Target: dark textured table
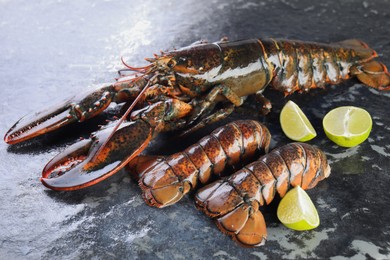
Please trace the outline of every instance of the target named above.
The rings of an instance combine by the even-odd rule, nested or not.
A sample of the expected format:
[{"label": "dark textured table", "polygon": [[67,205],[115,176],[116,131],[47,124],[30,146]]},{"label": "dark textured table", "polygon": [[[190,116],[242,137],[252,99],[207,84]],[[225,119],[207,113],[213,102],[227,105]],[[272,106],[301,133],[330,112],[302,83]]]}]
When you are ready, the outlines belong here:
[{"label": "dark textured table", "polygon": [[[20,145],[9,146],[0,142],[0,259],[77,258],[109,259],[114,258],[144,259],[169,258],[181,259],[214,257],[222,259],[265,258],[331,258],[335,259],[390,258],[389,186],[390,182],[390,122],[389,111],[390,94],[367,88],[353,79],[338,86],[331,86],[302,95],[296,94],[286,97],[268,88],[265,93],[273,102],[273,111],[264,118],[255,113],[253,104],[246,104],[221,124],[237,118],[256,118],[268,125],[273,135],[273,147],[291,142],[282,134],[278,119],[281,107],[290,99],[297,103],[311,120],[319,135],[309,143],[320,146],[327,154],[332,166],[332,175],[308,193],[317,207],[322,224],[311,232],[296,232],[285,228],[276,218],[276,202],[263,209],[268,227],[268,240],[265,246],[252,249],[242,248],[218,230],[212,221],[196,209],[191,195],[172,207],[157,209],[146,206],[140,195],[140,190],[124,171],[93,187],[75,192],[54,192],[43,187],[39,180],[41,170],[47,161],[81,136],[88,136],[89,129],[97,130],[94,124],[104,122],[102,116],[91,122],[72,127]],[[352,38],[361,38],[378,52],[382,61],[390,66],[390,1],[384,1],[286,1],[183,1],[91,1],[49,1],[0,1],[0,133],[4,133],[20,116],[61,100],[96,84],[114,81],[122,54],[129,64],[146,64],[142,59],[160,51],[183,46],[200,39],[215,41],[226,35],[232,40],[259,37],[274,37],[325,42],[332,42]],[[347,149],[336,146],[327,139],[322,129],[322,118],[331,109],[343,105],[355,105],[367,109],[373,117],[373,130],[368,140],[355,148]],[[171,153],[174,149],[160,138],[150,149],[151,153]],[[179,142],[181,146],[186,145],[215,128],[217,123]]]}]

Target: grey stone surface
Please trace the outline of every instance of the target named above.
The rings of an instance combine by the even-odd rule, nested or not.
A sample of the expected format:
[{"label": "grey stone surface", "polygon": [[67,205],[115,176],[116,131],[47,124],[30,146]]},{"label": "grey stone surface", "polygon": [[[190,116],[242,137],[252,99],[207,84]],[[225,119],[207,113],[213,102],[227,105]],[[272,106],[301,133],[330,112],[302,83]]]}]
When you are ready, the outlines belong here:
[{"label": "grey stone surface", "polygon": [[[140,259],[196,259],[213,257],[218,259],[343,258],[390,258],[389,192],[390,176],[389,104],[390,94],[369,89],[356,81],[352,80],[337,86],[332,86],[303,95],[295,94],[286,98],[270,89],[265,92],[275,106],[267,118],[256,115],[253,104],[248,103],[225,122],[238,118],[256,118],[268,125],[273,135],[273,146],[289,143],[280,130],[278,118],[281,107],[290,99],[296,102],[308,116],[319,134],[311,143],[320,146],[327,154],[333,168],[330,178],[308,192],[318,209],[321,220],[320,228],[307,232],[297,232],[286,229],[276,220],[276,203],[263,209],[268,227],[268,240],[265,246],[253,249],[241,248],[218,230],[209,218],[196,210],[191,195],[172,207],[157,209],[146,206],[140,195],[140,190],[124,171],[93,187],[75,192],[54,192],[43,187],[39,180],[41,170],[47,161],[81,136],[87,136],[91,129],[95,130],[94,123],[102,123],[104,117],[54,133],[21,145],[10,146],[0,142],[0,259],[112,259],[117,258]],[[122,54],[129,64],[145,64],[143,59],[157,52],[183,46],[200,39],[215,41],[226,35],[232,40],[259,37],[277,37],[324,42],[330,42],[360,37],[380,54],[382,61],[390,67],[390,1],[384,1],[229,1],[201,1],[185,0],[163,1],[140,0],[21,1],[1,0],[0,5],[0,133],[4,133],[20,117],[100,83],[114,81]],[[374,120],[372,133],[365,143],[351,149],[339,148],[326,138],[321,125],[323,116],[331,109],[343,105],[355,105],[368,109]],[[176,150],[161,137],[149,150],[153,153],[169,153]],[[217,126],[211,126],[179,142],[177,147],[188,144]]]}]

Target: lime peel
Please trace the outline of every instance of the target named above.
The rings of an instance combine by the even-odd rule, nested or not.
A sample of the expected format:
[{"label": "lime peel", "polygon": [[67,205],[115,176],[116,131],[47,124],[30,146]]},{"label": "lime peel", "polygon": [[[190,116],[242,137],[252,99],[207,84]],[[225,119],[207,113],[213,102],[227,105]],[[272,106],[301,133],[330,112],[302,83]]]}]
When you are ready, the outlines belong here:
[{"label": "lime peel", "polygon": [[300,186],[296,186],[296,187],[290,190],[282,199],[278,207],[277,211],[277,215],[280,221],[287,227],[291,229],[300,231],[313,229],[319,226],[320,222],[319,216],[317,211],[313,203],[308,195]]},{"label": "lime peel", "polygon": [[365,141],[368,137],[371,131],[372,127],[372,120],[370,114],[364,109],[352,106],[342,106],[334,109],[327,113],[323,120],[323,125],[325,133],[328,138],[337,144],[344,147],[352,147],[356,146]]},{"label": "lime peel", "polygon": [[282,110],[280,114],[280,123],[283,131],[287,137],[295,141],[305,142],[310,140],[314,138],[317,134],[315,130],[310,122],[306,116],[296,103],[290,100],[285,105]]}]

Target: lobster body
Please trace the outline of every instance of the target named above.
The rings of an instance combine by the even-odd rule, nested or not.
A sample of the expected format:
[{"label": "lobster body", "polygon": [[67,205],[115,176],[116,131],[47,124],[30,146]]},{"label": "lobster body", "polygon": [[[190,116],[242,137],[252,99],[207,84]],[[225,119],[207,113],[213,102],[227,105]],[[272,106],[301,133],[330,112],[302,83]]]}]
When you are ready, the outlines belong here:
[{"label": "lobster body", "polygon": [[[175,61],[177,84],[184,86],[193,86],[189,89],[196,95],[200,91],[205,91],[214,86],[221,85],[228,87],[239,97],[243,97],[263,91],[265,87],[271,84],[273,88],[288,94],[298,91],[307,91],[312,88],[323,87],[327,84],[336,84],[355,75],[362,74],[362,66],[377,56],[376,52],[368,47],[365,43],[354,39],[331,44],[325,44],[288,40],[264,39],[253,39],[244,41],[209,43],[192,46],[168,53]],[[387,86],[390,81],[383,76],[383,86]],[[384,75],[387,71],[384,66],[375,61],[383,70]],[[370,86],[378,87],[371,82]],[[358,77],[362,81],[365,77]]]},{"label": "lobster body", "polygon": [[[138,68],[124,65],[136,73],[121,78],[116,82],[76,96],[60,104],[26,116],[17,121],[6,134],[4,140],[10,144],[21,142],[57,129],[74,122],[80,122],[93,117],[105,110],[111,102],[120,103],[126,102],[131,106],[113,126],[102,129],[102,133],[94,133],[89,140],[76,144],[57,156],[44,168],[41,181],[48,187],[58,190],[70,190],[82,188],[95,184],[117,172],[142,152],[157,134],[164,131],[181,130],[185,133],[190,133],[206,125],[225,118],[250,95],[255,95],[264,113],[269,112],[272,104],[261,94],[268,84],[287,95],[297,91],[301,92],[330,83],[335,84],[344,79],[354,76],[367,85],[380,90],[390,90],[390,75],[385,66],[373,59],[378,55],[364,43],[358,40],[349,40],[331,44],[309,43],[297,41],[268,39],[254,39],[232,42],[224,40],[214,43],[201,42],[176,50],[162,53],[146,60],[151,64]],[[132,142],[124,146],[123,142]]]},{"label": "lobster body", "polygon": [[246,40],[244,41],[209,43],[192,46],[168,53],[167,55],[172,55],[175,64],[175,75],[177,83],[182,86],[189,86],[191,93],[196,96],[199,92],[207,91],[214,86],[221,85],[228,88],[239,97],[244,97],[253,94],[264,89],[268,84],[272,76],[272,67],[270,67],[265,59],[262,48],[257,40]]},{"label": "lobster body", "polygon": [[299,143],[293,143],[281,147],[272,151],[258,160],[246,166],[227,178],[216,181],[202,188],[196,195],[196,203],[198,208],[206,214],[215,220],[217,225],[221,231],[230,235],[238,242],[244,246],[257,246],[262,245],[265,241],[267,233],[264,219],[259,209],[259,207],[270,203],[277,193],[282,198],[290,188],[299,185],[304,189],[310,189],[317,185],[318,182],[329,176],[330,170],[325,154],[319,149],[307,144]]},{"label": "lobster body", "polygon": [[147,157],[138,157],[138,161],[133,161],[140,177],[139,183],[142,190],[144,199],[150,206],[163,207],[174,204],[192,189],[196,187],[198,182],[205,184],[210,182],[214,176],[220,176],[225,169],[229,166],[233,167],[239,165],[257,155],[268,151],[271,138],[268,130],[264,125],[252,120],[243,120],[230,123],[213,131],[210,135],[203,138],[197,143],[180,152],[167,157],[159,157],[151,160]]}]

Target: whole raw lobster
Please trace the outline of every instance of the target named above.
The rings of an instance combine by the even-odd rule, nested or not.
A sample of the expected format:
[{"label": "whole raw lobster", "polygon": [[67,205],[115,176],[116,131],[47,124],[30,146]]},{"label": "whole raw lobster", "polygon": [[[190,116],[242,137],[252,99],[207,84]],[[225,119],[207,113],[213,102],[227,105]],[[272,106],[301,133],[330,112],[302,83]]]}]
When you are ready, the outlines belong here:
[{"label": "whole raw lobster", "polygon": [[26,116],[19,120],[5,135],[4,140],[10,144],[18,143],[59,128],[73,122],[81,122],[103,112],[111,102],[119,103],[124,102],[131,103],[130,107],[119,120],[92,134],[91,138],[74,144],[51,160],[44,168],[41,179],[44,185],[55,190],[72,190],[87,187],[107,178],[119,170],[138,155],[159,132],[177,130],[189,132],[226,117],[250,95],[256,95],[265,110],[271,109],[270,103],[261,94],[268,84],[287,95],[297,91],[301,92],[328,84],[335,84],[354,75],[363,83],[380,90],[390,90],[390,75],[384,65],[374,60],[377,54],[364,43],[358,40],[349,40],[331,44],[308,43],[296,41],[270,39],[266,40],[253,39],[233,42],[222,41],[214,43],[200,42],[184,48],[163,53],[147,60],[150,64],[142,68],[127,67],[137,73],[128,77],[124,77],[115,83],[103,86],[90,92],[79,95],[60,104]]}]

